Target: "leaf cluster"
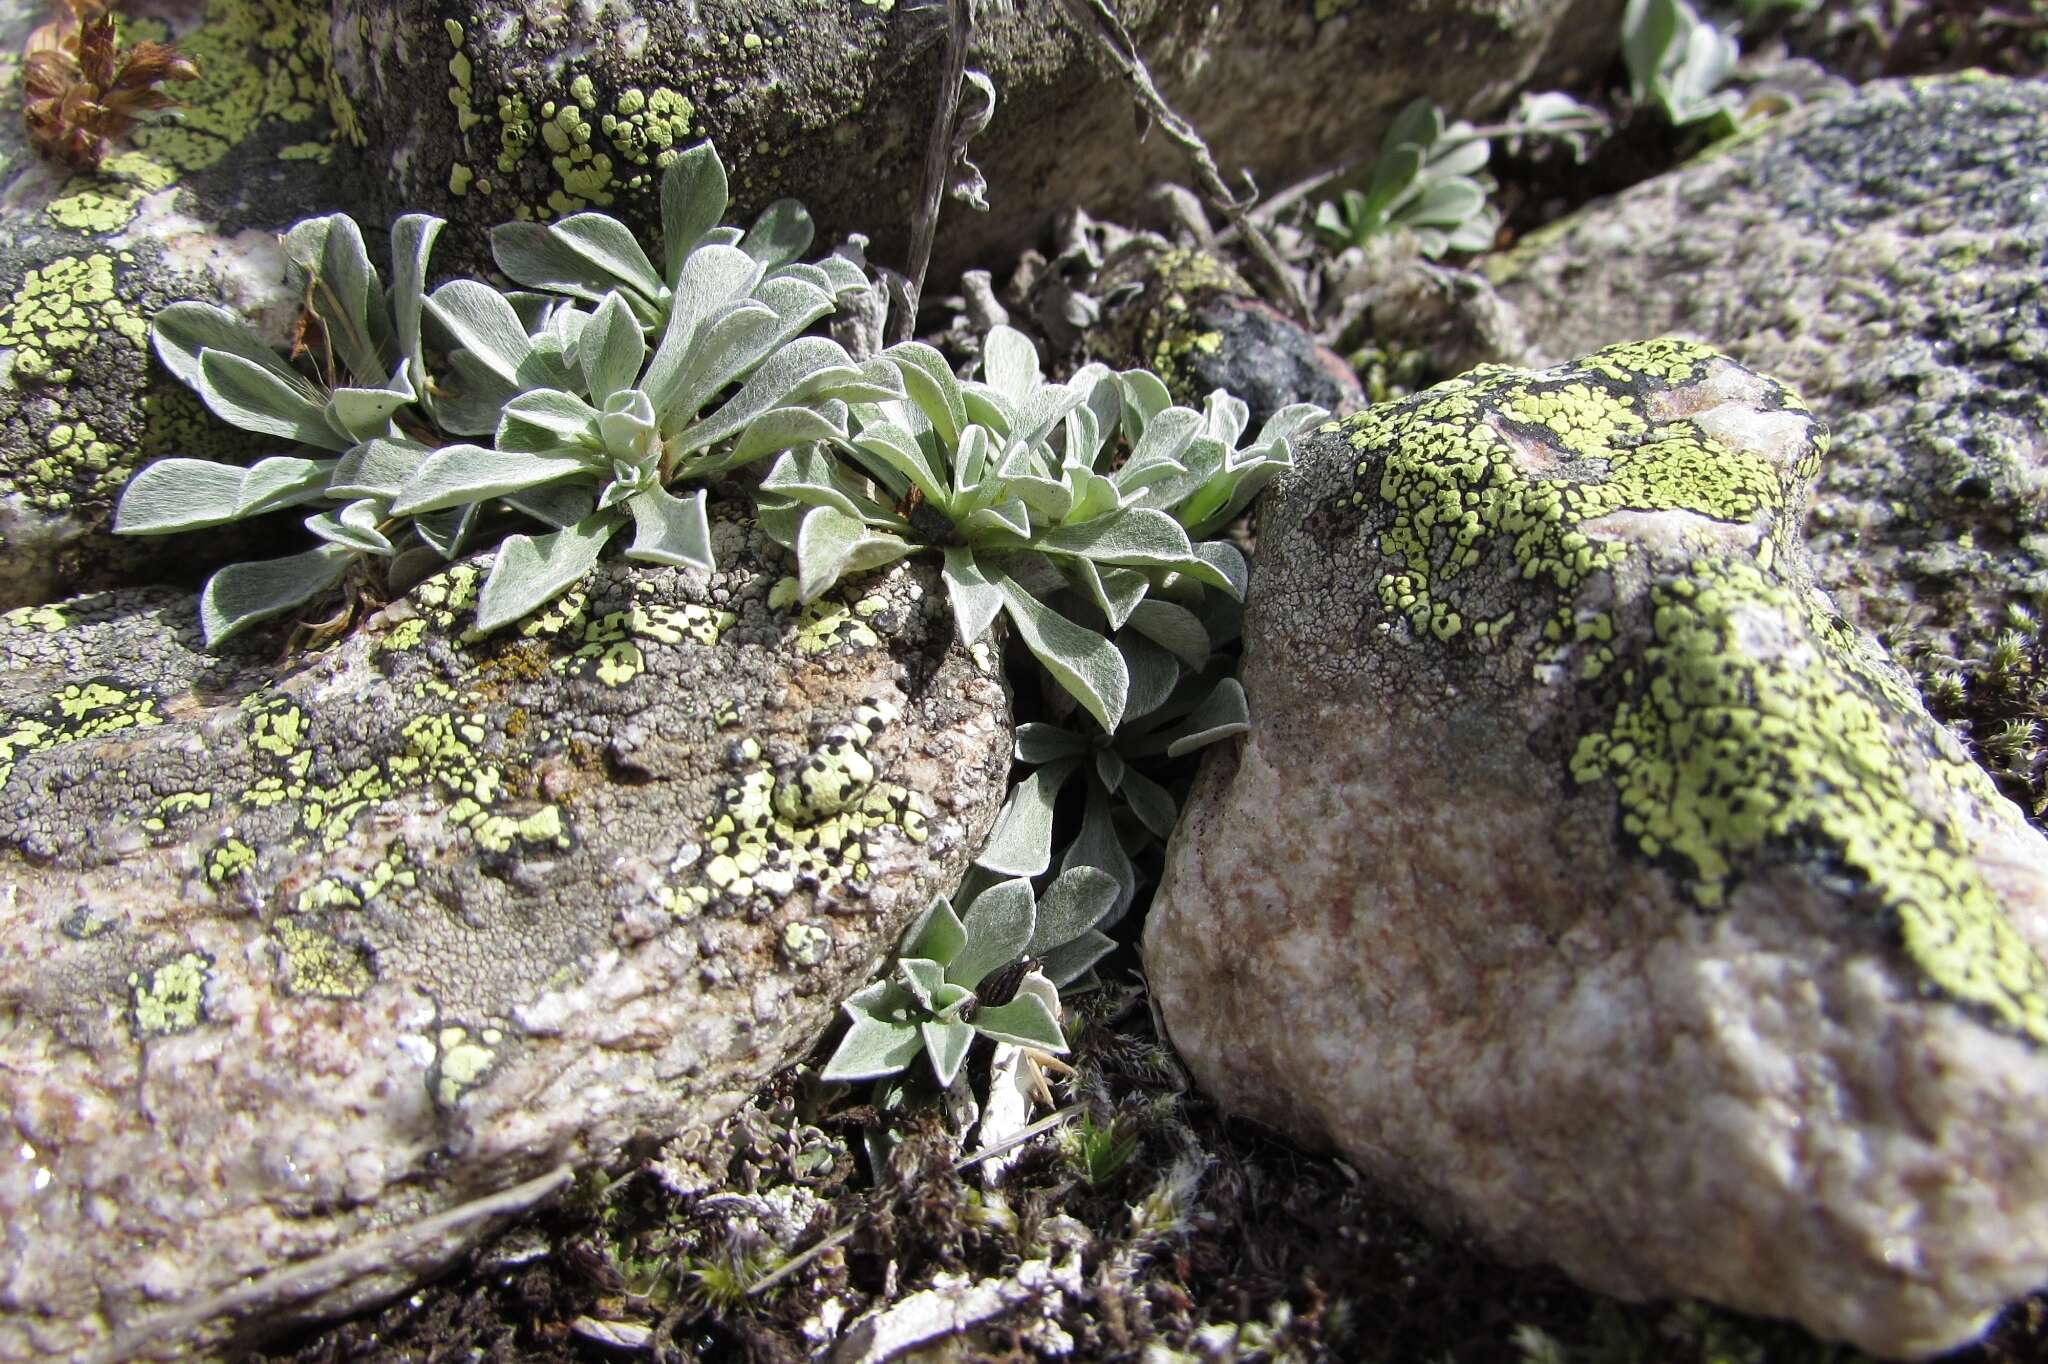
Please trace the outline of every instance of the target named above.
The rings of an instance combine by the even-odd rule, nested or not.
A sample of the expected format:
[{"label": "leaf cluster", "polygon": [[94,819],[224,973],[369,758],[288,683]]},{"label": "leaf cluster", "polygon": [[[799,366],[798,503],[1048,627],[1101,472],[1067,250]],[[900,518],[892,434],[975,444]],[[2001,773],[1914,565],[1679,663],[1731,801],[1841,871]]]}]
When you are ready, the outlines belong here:
[{"label": "leaf cluster", "polygon": [[1701,18],[1687,0],[1628,0],[1622,20],[1622,50],[1633,100],[1640,105],[1655,103],[1675,127],[1716,120],[1721,132],[1732,131],[1737,121],[1737,101],[1734,93],[1722,90],[1740,54],[1735,39]]},{"label": "leaf cluster", "polygon": [[199,76],[199,67],[170,44],[145,41],[123,48],[118,41],[115,20],[104,0],[64,0],[59,17],[31,31],[23,49],[24,123],[32,146],[81,170],[96,171],[112,141],[125,135],[142,116],[176,106],[177,99],[158,87],[165,81],[191,81]]},{"label": "leaf cluster", "polygon": [[1480,176],[1490,157],[1490,141],[1463,120],[1446,125],[1441,109],[1426,99],[1416,99],[1402,109],[1388,129],[1362,187],[1346,190],[1337,201],[1320,204],[1313,221],[1318,230],[1342,245],[1362,246],[1374,238],[1404,227],[1415,234],[1422,253],[1434,259],[1448,251],[1482,251],[1491,246],[1500,224],[1499,213],[1487,203],[1491,182]]},{"label": "leaf cluster", "polygon": [[1175,406],[1156,375],[1089,365],[1064,384],[1045,380],[1034,346],[1019,333],[999,326],[986,337],[982,380],[958,380],[937,350],[913,341],[892,347],[878,358],[900,374],[903,397],[851,406],[848,438],[794,448],[779,459],[760,484],[761,524],[797,555],[800,596],[812,600],[842,578],[924,550],[938,550],[959,637],[972,646],[1001,614],[1050,676],[1106,732],[1113,732],[1132,706],[1134,673],[1126,642],[1164,635],[1166,649],[1201,632],[1194,610],[1212,592],[1240,600],[1249,575],[1242,551],[1217,536],[1292,458],[1289,440],[1321,410],[1300,404],[1276,413],[1252,441],[1240,446],[1249,414],[1245,404],[1218,391],[1201,412]]},{"label": "leaf cluster", "polygon": [[1500,227],[1500,214],[1488,201],[1494,182],[1484,174],[1494,138],[1503,138],[1512,153],[1536,138],[1563,141],[1576,160],[1587,155],[1586,135],[1605,130],[1608,121],[1597,110],[1559,91],[1523,93],[1510,120],[1481,128],[1462,121],[1446,124],[1441,109],[1423,98],[1404,106],[1389,128],[1362,185],[1318,205],[1312,225],[1338,247],[1362,247],[1374,239],[1404,229],[1413,235],[1418,250],[1433,259],[1449,251],[1477,252],[1491,248]]},{"label": "leaf cluster", "polygon": [[940,1090],[953,1084],[977,1035],[1058,1055],[1068,1050],[1060,1022],[1058,988],[1078,978],[1114,946],[1097,927],[1114,911],[1120,889],[1113,877],[1096,867],[1076,867],[1060,875],[1037,897],[1028,878],[1005,879],[983,889],[957,914],[948,898],[938,896],[906,935],[890,975],[855,994],[844,1005],[852,1024],[819,1076],[827,1082],[858,1082],[897,1074],[925,1055]]},{"label": "leaf cluster", "polygon": [[222,568],[202,591],[201,620],[209,644],[329,593],[354,571],[398,590],[469,549],[503,538],[479,599],[478,628],[492,630],[538,609],[586,574],[611,538],[631,527],[627,557],[658,564],[713,566],[703,490],[679,498],[668,489],[843,433],[848,400],[873,401],[902,393],[892,365],[858,365],[833,341],[801,334],[867,280],[858,266],[840,256],[799,264],[813,237],[810,217],[791,200],[771,205],[748,232],[718,225],[727,205],[726,173],[709,143],[679,154],[662,179],[663,267],[657,268],[622,224],[598,212],[496,229],[492,255],[514,289],[458,278],[427,292],[428,260],[443,221],[414,213],[393,224],[390,283],[372,265],[360,229],[344,214],[301,221],[284,238],[288,266],[305,308],[292,356],[281,356],[225,309],[190,301],[164,308],[151,327],[156,353],[223,420],[291,446],[246,468],[181,457],[150,464],[127,486],[115,514],[118,533],[159,534],[197,530],[284,508],[303,508],[316,546],[297,555]]},{"label": "leaf cluster", "polygon": [[[1236,605],[1224,602],[1201,618],[1179,620],[1174,631],[1179,656],[1142,633],[1122,637],[1119,644],[1136,678],[1131,708],[1115,731],[1104,732],[1085,714],[1019,725],[1014,756],[1033,768],[1011,791],[976,865],[995,874],[1038,876],[1057,865],[1062,873],[1080,866],[1100,867],[1116,878],[1120,897],[1104,928],[1118,921],[1134,900],[1140,880],[1136,858],[1148,848],[1165,844],[1178,820],[1180,806],[1169,766],[1209,745],[1249,729],[1246,695],[1234,675],[1234,660],[1217,652],[1237,638]],[[1055,859],[1056,814],[1065,792],[1079,788],[1080,823]]]}]

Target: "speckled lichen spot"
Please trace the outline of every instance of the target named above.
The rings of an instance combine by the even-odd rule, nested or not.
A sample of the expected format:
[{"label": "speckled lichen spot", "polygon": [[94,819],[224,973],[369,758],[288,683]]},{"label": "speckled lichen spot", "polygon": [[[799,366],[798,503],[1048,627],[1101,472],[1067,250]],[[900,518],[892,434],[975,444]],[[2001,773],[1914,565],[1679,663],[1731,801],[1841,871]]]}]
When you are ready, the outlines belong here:
[{"label": "speckled lichen spot", "polygon": [[165,723],[157,708],[159,698],[152,693],[125,689],[107,680],[65,685],[36,711],[0,716],[0,788],[10,780],[17,760],[24,755],[128,729],[151,728]]},{"label": "speckled lichen spot", "polygon": [[167,1036],[192,1030],[205,1019],[204,994],[214,960],[203,952],[189,951],[146,972],[131,973],[127,979],[130,990],[130,1020],[138,1040]]},{"label": "speckled lichen spot", "polygon": [[750,738],[734,740],[731,756],[739,777],[722,791],[702,830],[703,844],[677,871],[695,866],[698,882],[662,891],[662,903],[674,913],[698,912],[721,900],[739,906],[760,897],[772,902],[788,897],[799,885],[865,887],[868,838],[888,826],[915,843],[928,837],[927,821],[914,793],[899,785],[879,780],[867,747],[895,716],[887,705],[860,706],[852,722],[831,727],[820,744],[790,770],[780,774],[763,762],[759,744]]},{"label": "speckled lichen spot", "polygon": [[0,303],[0,349],[13,351],[12,370],[14,377],[52,384],[68,383],[74,374],[66,360],[107,333],[139,348],[147,342],[148,323],[119,299],[115,286],[116,257],[103,252],[88,255],[59,257],[27,272],[5,303]]}]

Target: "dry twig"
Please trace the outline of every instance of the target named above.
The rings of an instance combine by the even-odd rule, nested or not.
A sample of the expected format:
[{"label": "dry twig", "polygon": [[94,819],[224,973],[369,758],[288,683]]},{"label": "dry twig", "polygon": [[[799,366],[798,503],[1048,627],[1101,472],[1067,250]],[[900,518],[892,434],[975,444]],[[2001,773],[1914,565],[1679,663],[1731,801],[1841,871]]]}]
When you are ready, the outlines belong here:
[{"label": "dry twig", "polygon": [[1252,254],[1279,292],[1295,320],[1307,326],[1311,314],[1298,282],[1260,226],[1250,216],[1259,193],[1248,172],[1244,175],[1245,193],[1235,194],[1225,183],[1210,148],[1193,125],[1175,111],[1161,95],[1130,34],[1105,0],[1060,0],[1073,25],[1092,40],[1129,87],[1136,102],[1188,156],[1195,169],[1198,182],[1214,207],[1224,214],[1242,236]]}]

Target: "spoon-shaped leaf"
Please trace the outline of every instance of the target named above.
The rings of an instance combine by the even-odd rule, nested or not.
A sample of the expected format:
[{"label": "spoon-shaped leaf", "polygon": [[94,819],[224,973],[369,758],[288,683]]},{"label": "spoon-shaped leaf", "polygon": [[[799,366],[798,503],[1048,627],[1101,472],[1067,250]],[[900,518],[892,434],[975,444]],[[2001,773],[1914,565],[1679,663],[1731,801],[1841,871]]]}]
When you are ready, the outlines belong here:
[{"label": "spoon-shaped leaf", "polygon": [[201,629],[208,647],[215,646],[253,625],[304,605],[339,583],[356,556],[352,550],[337,544],[324,544],[314,549],[282,558],[231,565],[215,573],[202,591],[200,605]]},{"label": "spoon-shaped leaf", "polygon": [[515,534],[504,541],[478,599],[477,627],[486,633],[522,618],[545,605],[584,577],[595,565],[602,549],[619,525],[613,514],[598,512],[567,528],[537,537]]}]

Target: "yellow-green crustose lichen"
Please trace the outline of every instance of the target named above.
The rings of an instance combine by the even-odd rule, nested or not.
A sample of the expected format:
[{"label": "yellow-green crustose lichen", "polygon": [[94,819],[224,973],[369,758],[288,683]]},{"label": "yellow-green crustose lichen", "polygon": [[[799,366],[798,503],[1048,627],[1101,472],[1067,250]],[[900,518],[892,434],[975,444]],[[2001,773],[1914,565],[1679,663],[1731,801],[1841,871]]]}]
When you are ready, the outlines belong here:
[{"label": "yellow-green crustose lichen", "polygon": [[[129,135],[131,146],[106,159],[96,173],[74,175],[46,207],[50,218],[67,228],[101,234],[117,231],[131,222],[142,199],[190,174],[210,168],[268,123],[318,126],[328,119],[354,142],[364,135],[331,72],[328,16],[323,8],[297,0],[211,0],[201,20],[176,35],[180,50],[197,62],[199,78],[179,86],[180,111],[176,118],[142,124]],[[172,31],[159,20],[117,15],[125,41],[169,40]],[[329,148],[324,139],[285,146],[278,155],[285,160],[328,160]]]},{"label": "yellow-green crustose lichen", "polygon": [[[1511,611],[1485,618],[1466,604],[1484,583],[1506,579],[1553,590],[1564,603],[1532,642],[1538,677],[1575,647],[1584,661],[1579,675],[1615,689],[1613,712],[1576,737],[1569,770],[1576,784],[1612,783],[1625,844],[1669,869],[1703,910],[1724,907],[1744,874],[1767,857],[1790,855],[1853,877],[1927,986],[2038,1042],[2048,1042],[2048,967],[2013,927],[1973,866],[1971,841],[1953,813],[1929,813],[1907,782],[1919,770],[1967,800],[1996,799],[1984,774],[1912,728],[1917,701],[1806,588],[1786,581],[1775,568],[1797,526],[1783,512],[1816,469],[1825,440],[1818,429],[1788,470],[1712,439],[1689,419],[1656,421],[1644,410],[1649,394],[1701,378],[1712,350],[1663,340],[1613,348],[1541,375],[1492,367],[1338,425],[1362,456],[1351,504],[1390,510],[1377,547],[1394,564],[1376,584],[1382,606],[1421,637],[1480,651],[1502,647],[1515,624]],[[1643,552],[1621,538],[1588,534],[1590,522],[1620,511],[1668,511],[1760,527],[1753,553],[1707,550],[1661,573],[1648,589],[1648,640],[1624,662],[1612,649],[1617,626],[1609,613],[1574,611],[1579,589]],[[1770,386],[1785,409],[1800,410],[1795,396]]]},{"label": "yellow-green crustose lichen", "polygon": [[721,791],[717,805],[703,827],[699,883],[665,893],[666,904],[677,913],[701,910],[720,898],[739,905],[761,896],[780,901],[801,885],[822,887],[865,883],[867,837],[886,826],[917,843],[929,836],[925,819],[909,789],[880,780],[866,748],[892,718],[887,707],[862,706],[851,723],[834,726],[816,748],[788,772],[779,775],[761,759],[760,747],[752,738],[739,741],[738,756],[745,767],[736,781]]},{"label": "yellow-green crustose lichen", "polygon": [[367,989],[373,977],[366,952],[310,925],[287,918],[271,928],[283,958],[286,991],[293,995],[332,998],[357,998]]},{"label": "yellow-green crustose lichen", "polygon": [[647,667],[642,641],[676,645],[689,641],[707,648],[715,646],[724,630],[736,621],[735,614],[693,604],[673,605],[643,603],[584,624],[581,645],[552,665],[560,672],[586,672],[608,687],[621,687],[643,673]]},{"label": "yellow-green crustose lichen", "polygon": [[1194,371],[1201,358],[1217,355],[1226,340],[1221,330],[1201,325],[1193,315],[1200,304],[1219,295],[1254,297],[1256,293],[1237,272],[1219,258],[1201,251],[1177,248],[1162,252],[1145,264],[1144,291],[1137,301],[1128,305],[1137,321],[1128,343],[1128,350],[1163,380],[1178,400],[1199,402]]},{"label": "yellow-green crustose lichen", "polygon": [[460,1026],[448,1026],[440,1029],[435,1038],[435,1060],[433,1066],[433,1092],[442,1105],[451,1106],[466,1092],[481,1081],[495,1062],[505,1035],[499,1027],[485,1026],[472,1035],[468,1029]]},{"label": "yellow-green crustose lichen", "polygon": [[135,365],[146,351],[148,322],[119,295],[119,272],[133,262],[128,252],[61,256],[26,271],[17,286],[0,297],[0,381],[31,388],[55,410],[9,426],[9,439],[0,445],[0,480],[39,511],[62,512],[81,499],[110,499],[131,473],[137,453],[124,442],[110,439],[80,414],[80,401],[107,400],[105,392],[76,397],[69,388],[80,372],[99,377],[109,363]]},{"label": "yellow-green crustose lichen", "polygon": [[[475,64],[464,48],[468,34],[460,22],[445,19],[443,28],[454,51],[446,66],[452,82],[446,94],[456,113],[457,132],[467,143],[473,131],[493,121],[490,109],[495,111],[496,137],[481,151],[502,179],[516,176],[529,153],[538,152],[554,184],[541,203],[514,205],[513,216],[543,219],[611,205],[618,193],[644,190],[689,135],[696,109],[687,97],[672,89],[629,86],[607,107],[589,73],[571,75],[562,91],[567,98],[531,100],[517,92],[500,93],[490,102],[479,100]],[[476,166],[459,161],[450,167],[448,183],[452,194],[493,193],[499,184]]]},{"label": "yellow-green crustose lichen", "polygon": [[16,630],[29,630],[45,633],[54,633],[65,629],[71,622],[62,604],[17,608],[0,615],[0,626]]},{"label": "yellow-green crustose lichen", "polygon": [[[545,665],[557,674],[591,677],[608,687],[619,688],[645,673],[647,644],[679,645],[687,642],[712,648],[737,618],[732,612],[689,603],[677,604],[643,601],[591,620],[584,611],[588,591],[577,587],[517,628],[522,640],[552,640],[569,647]],[[456,634],[458,644],[473,645],[485,639],[478,631],[459,628],[464,617],[473,612],[483,573],[472,565],[459,565],[415,587],[411,600],[417,614],[386,632],[380,643],[386,651],[414,648],[432,628]],[[635,595],[652,596],[658,589],[654,583],[642,582],[635,585]]]},{"label": "yellow-green crustose lichen", "polygon": [[217,887],[223,886],[244,876],[255,867],[256,853],[252,846],[235,836],[227,834],[208,853],[205,863],[205,875],[208,882]]},{"label": "yellow-green crustose lichen", "polygon": [[70,359],[107,333],[139,348],[147,342],[148,323],[116,296],[115,257],[104,252],[86,255],[58,257],[39,268],[30,269],[0,308],[0,349],[13,351],[12,372],[17,382],[29,380],[47,384],[67,384],[73,377]]},{"label": "yellow-green crustose lichen", "polygon": [[830,958],[834,945],[830,931],[821,925],[803,921],[795,921],[785,927],[781,942],[781,953],[791,964],[806,968],[818,966]]},{"label": "yellow-green crustose lichen", "polygon": [[67,684],[37,711],[0,716],[0,788],[10,781],[16,761],[24,754],[41,751],[127,729],[152,728],[165,722],[158,710],[159,698],[151,692],[125,689],[106,681]]},{"label": "yellow-green crustose lichen", "polygon": [[[1584,523],[1621,509],[1690,511],[1721,520],[1742,520],[1785,504],[1788,479],[1810,479],[1825,447],[1817,437],[1794,471],[1782,472],[1761,456],[1730,450],[1687,419],[1655,421],[1641,409],[1644,384],[1685,382],[1716,354],[1691,342],[1656,341],[1609,348],[1571,366],[1537,375],[1489,365],[1402,402],[1370,409],[1340,425],[1360,459],[1361,478],[1377,470],[1377,485],[1351,494],[1358,507],[1373,499],[1394,509],[1378,547],[1394,564],[1376,584],[1383,607],[1443,642],[1461,636],[1479,648],[1494,646],[1516,623],[1513,609],[1486,614],[1468,606],[1463,586],[1490,555],[1510,553],[1521,579],[1543,579],[1567,594],[1592,573],[1612,570],[1627,552],[1620,543],[1587,535]],[[1574,614],[1568,602],[1542,628],[1557,653],[1582,644],[1582,676],[1595,678],[1611,661],[1611,620],[1603,613]],[[1567,456],[1551,476],[1533,475],[1522,466],[1517,448],[1533,443],[1560,450]],[[1780,401],[1796,409],[1797,397],[1780,388]]]},{"label": "yellow-green crustose lichen", "polygon": [[260,809],[287,803],[296,812],[299,828],[332,851],[346,841],[357,817],[367,809],[404,792],[434,785],[454,795],[446,817],[469,830],[484,848],[502,852],[517,843],[567,844],[559,810],[551,806],[517,817],[496,808],[506,795],[503,769],[483,753],[488,728],[483,716],[459,710],[421,714],[399,729],[400,747],[383,758],[329,773],[317,772],[304,712],[283,697],[263,691],[245,702],[251,746],[267,769],[240,797],[243,805]]},{"label": "yellow-green crustose lichen", "polygon": [[[203,20],[178,35],[178,47],[199,66],[199,79],[179,86],[181,109],[178,119],[146,125],[133,132],[134,145],[142,152],[187,173],[209,168],[267,123],[310,124],[324,114],[347,126],[346,105],[338,96],[330,66],[330,17],[325,7],[302,0],[209,0]],[[129,27],[135,37],[168,37],[161,27],[134,20]]]},{"label": "yellow-green crustose lichen", "polygon": [[195,951],[189,951],[148,971],[129,974],[131,1022],[138,1038],[161,1037],[189,1031],[205,1019],[204,994],[213,963],[211,956]]},{"label": "yellow-green crustose lichen", "polygon": [[[1633,694],[1617,705],[1611,727],[1580,737],[1571,764],[1577,782],[1612,781],[1620,796],[1623,832],[1643,855],[1673,863],[1703,908],[1723,906],[1742,867],[1772,845],[1816,848],[1861,884],[1879,912],[1895,924],[1908,956],[1941,992],[2040,1042],[2048,1042],[2048,967],[2016,931],[1970,862],[1971,841],[1950,812],[1928,809],[1905,784],[1907,754],[1885,719],[1896,703],[1818,613],[1810,595],[1790,589],[1753,561],[1704,562],[1686,576],[1655,585],[1651,594],[1654,640],[1622,680]],[[1743,644],[1744,633],[1805,617],[1812,644],[1760,660]],[[1937,758],[1937,774],[1972,799],[1998,799],[1977,768]]]},{"label": "yellow-green crustose lichen", "polygon": [[797,612],[796,640],[799,651],[807,657],[842,648],[878,646],[881,639],[866,621],[887,607],[886,599],[876,596],[861,598],[850,605],[831,593],[799,607],[800,588],[795,577],[783,577],[771,589],[767,602],[773,610]]}]

